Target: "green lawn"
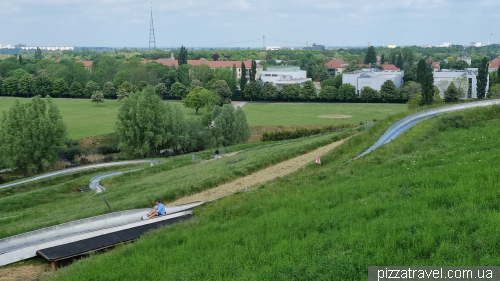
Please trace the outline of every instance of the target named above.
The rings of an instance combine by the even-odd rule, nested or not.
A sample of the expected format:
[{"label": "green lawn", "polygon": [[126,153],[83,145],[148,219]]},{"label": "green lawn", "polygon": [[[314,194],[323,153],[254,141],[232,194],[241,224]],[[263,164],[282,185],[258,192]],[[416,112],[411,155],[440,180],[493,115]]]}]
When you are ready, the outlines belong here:
[{"label": "green lawn", "polygon": [[221,199],[196,210],[196,218],[148,233],[137,242],[120,247],[108,253],[93,255],[55,273],[51,278],[57,280],[359,280],[367,280],[368,266],[499,266],[500,224],[499,158],[500,110],[499,106],[472,110],[430,119],[416,125],[393,141],[360,159],[344,164],[349,159],[359,154],[368,147],[394,122],[401,116],[377,124],[366,132],[355,137],[322,158],[322,165],[311,164],[307,168],[264,187]]},{"label": "green lawn", "polygon": [[[243,108],[249,122],[250,126],[290,125],[336,124],[344,123],[345,124],[352,124],[362,122],[367,122],[376,119],[380,120],[385,118],[390,115],[407,110],[405,104],[380,104],[358,103],[246,103]],[[353,116],[350,118],[319,118],[320,115],[348,115]]]},{"label": "green lawn", "polygon": [[[247,103],[243,108],[250,126],[287,125],[305,125],[346,123],[350,124],[370,121],[374,119],[381,119],[398,112],[406,111],[406,105],[400,104],[328,103]],[[69,138],[76,139],[110,133],[114,132],[117,113],[120,103],[115,100],[107,101],[97,106],[89,100],[79,99],[53,99],[60,111],[67,126]],[[0,97],[0,114],[11,106],[15,99],[25,102],[25,98],[10,98]],[[204,111],[200,110],[199,115],[195,115],[195,110],[186,108],[179,102],[169,102],[180,107],[187,118],[195,118],[199,116]],[[352,115],[352,118],[339,119],[323,118],[318,118],[319,115],[332,115],[330,114]]]}]

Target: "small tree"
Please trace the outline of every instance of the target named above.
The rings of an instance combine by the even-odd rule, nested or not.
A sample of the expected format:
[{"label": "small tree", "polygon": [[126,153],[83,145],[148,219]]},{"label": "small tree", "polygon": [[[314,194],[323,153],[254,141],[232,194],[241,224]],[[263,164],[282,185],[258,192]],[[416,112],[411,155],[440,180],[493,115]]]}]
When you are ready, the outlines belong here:
[{"label": "small tree", "polygon": [[100,91],[96,91],[91,97],[91,101],[94,102],[96,102],[96,105],[97,107],[100,102],[104,102],[104,96]]},{"label": "small tree", "polygon": [[360,94],[360,98],[364,100],[366,100],[367,103],[371,100],[379,98],[379,95],[377,91],[370,87],[367,86],[363,87]]},{"label": "small tree", "polygon": [[244,91],[243,92],[245,98],[250,98],[250,101],[253,101],[253,98],[257,98],[259,94],[259,87],[257,83],[258,82],[249,82],[245,87]]},{"label": "small tree", "polygon": [[68,88],[66,83],[64,79],[60,78],[54,81],[53,88],[52,92],[54,96],[58,95],[60,99],[62,95],[67,93],[68,92]]},{"label": "small tree", "polygon": [[103,87],[103,94],[105,97],[106,95],[109,100],[110,98],[115,96],[115,89],[113,83],[110,82],[106,82]]},{"label": "small tree", "polygon": [[129,96],[129,92],[126,91],[122,89],[122,91],[121,89],[117,95],[117,101],[120,101],[128,97]]},{"label": "small tree", "polygon": [[222,107],[216,107],[213,113],[214,124],[212,129],[212,133],[215,140],[216,146],[227,146],[247,142],[250,137],[250,129],[247,122],[245,114],[241,108],[236,109],[230,105],[225,105]]},{"label": "small tree", "polygon": [[328,79],[324,79],[326,80],[321,81],[320,85],[321,87],[322,88],[326,86],[331,86],[335,87],[335,83],[334,79],[330,78]]},{"label": "small tree", "polygon": [[496,99],[500,98],[500,84],[495,84],[495,85],[489,88],[488,94],[488,98],[492,99]]},{"label": "small tree", "polygon": [[137,85],[138,90],[141,91],[146,87],[149,85],[146,81],[140,81]]},{"label": "small tree", "polygon": [[194,89],[181,101],[183,105],[188,108],[192,108],[196,110],[196,114],[198,114],[198,110],[208,105],[209,104],[213,104],[217,103],[218,100],[214,97],[214,94],[210,91],[201,87],[198,87]]},{"label": "small tree", "polygon": [[232,93],[226,81],[224,80],[218,80],[212,85],[211,90],[212,92],[217,95],[220,100],[221,104],[219,105],[226,104],[231,104]]},{"label": "small tree", "polygon": [[82,96],[82,88],[80,84],[76,81],[74,81],[71,85],[69,90],[70,94],[70,97],[78,97]]},{"label": "small tree", "polygon": [[338,99],[341,100],[345,100],[347,103],[348,101],[349,100],[354,100],[356,97],[356,90],[354,86],[350,84],[346,83],[347,84],[343,84],[338,90]]},{"label": "small tree", "polygon": [[240,87],[240,91],[242,91],[243,92],[245,87],[247,83],[246,72],[246,67],[244,63],[245,62],[242,62],[241,66],[241,70]]},{"label": "small tree", "polygon": [[85,86],[85,88],[83,92],[85,97],[91,98],[90,97],[97,91],[99,91],[99,86],[96,82],[92,81],[89,81]]},{"label": "small tree", "polygon": [[197,87],[203,87],[203,83],[199,80],[195,79],[193,81],[192,79],[189,90],[191,91]]},{"label": "small tree", "polygon": [[252,60],[251,67],[249,75],[249,78],[250,82],[255,82],[256,80],[256,61],[254,60]]},{"label": "small tree", "polygon": [[424,80],[423,79],[422,90],[422,98],[420,102],[420,105],[429,105],[433,103],[433,99],[435,92],[434,85],[434,81],[433,74],[431,73],[427,73]]},{"label": "small tree", "polygon": [[118,88],[118,92],[125,91],[128,93],[130,93],[134,92],[133,85],[127,81],[123,82]]},{"label": "small tree", "polygon": [[178,65],[182,65],[187,64],[187,52],[188,52],[186,48],[182,45],[180,51],[178,61]]},{"label": "small tree", "polygon": [[414,109],[418,107],[422,98],[422,96],[419,92],[418,94],[416,94],[406,103],[409,110],[410,109]]},{"label": "small tree", "polygon": [[180,101],[182,99],[188,95],[188,90],[186,86],[179,82],[174,82],[176,83],[172,84],[170,92],[172,96],[177,97],[178,97]]},{"label": "small tree", "polygon": [[[22,76],[21,76],[18,81],[18,93],[21,95],[25,95],[26,97],[31,96],[34,94],[34,81],[31,75],[30,74],[26,74]],[[65,83],[63,79],[64,84],[65,86]]]},{"label": "small tree", "polygon": [[331,86],[322,86],[320,91],[319,94],[319,98],[327,101],[331,101],[335,99],[337,93],[337,89],[335,87]]},{"label": "small tree", "polygon": [[168,90],[165,84],[163,83],[159,83],[155,88],[155,93],[162,99],[166,98],[168,94]]},{"label": "small tree", "polygon": [[304,83],[302,88],[301,91],[301,95],[303,98],[309,100],[318,98],[317,97],[317,91],[312,81],[309,80]]},{"label": "small tree", "polygon": [[395,98],[397,93],[397,89],[396,86],[392,80],[386,80],[382,85],[381,87],[380,94],[382,101],[386,101],[388,103],[389,101],[393,101]]},{"label": "small tree", "polygon": [[408,81],[403,88],[403,98],[410,100],[411,99],[417,94],[421,94],[422,92],[422,88],[421,84],[413,81]]},{"label": "small tree", "polygon": [[386,60],[385,59],[385,55],[383,54],[382,53],[380,63],[381,65],[385,64]]},{"label": "small tree", "polygon": [[266,82],[263,87],[262,91],[262,95],[264,99],[270,100],[273,99],[277,99],[279,94],[277,89],[272,83]]},{"label": "small tree", "polygon": [[445,101],[448,102],[455,102],[459,100],[459,94],[460,96],[459,90],[458,90],[453,82],[451,82],[449,86],[445,92],[444,93]]},{"label": "small tree", "polygon": [[296,99],[298,97],[299,93],[298,89],[295,86],[290,84],[285,84],[280,92],[280,95],[289,102],[291,98],[292,99]]},{"label": "small tree", "polygon": [[337,74],[333,79],[334,83],[333,86],[337,89],[339,89],[342,84],[343,84],[342,79],[342,74]]},{"label": "small tree", "polygon": [[375,64],[377,61],[375,50],[376,49],[372,46],[370,46],[367,51],[364,62],[366,64]]},{"label": "small tree", "polygon": [[485,98],[488,76],[488,63],[486,57],[483,57],[478,72],[476,88],[477,90],[477,99],[481,99]]},{"label": "small tree", "polygon": [[50,78],[49,74],[45,72],[43,72],[35,78],[35,85],[36,93],[41,96],[44,97],[51,94],[52,92],[52,81]]}]

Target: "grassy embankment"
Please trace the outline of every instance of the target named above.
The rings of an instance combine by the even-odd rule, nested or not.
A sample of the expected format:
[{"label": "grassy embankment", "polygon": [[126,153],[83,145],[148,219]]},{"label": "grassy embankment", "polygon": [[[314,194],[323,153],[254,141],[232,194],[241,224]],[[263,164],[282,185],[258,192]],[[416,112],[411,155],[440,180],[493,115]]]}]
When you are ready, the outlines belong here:
[{"label": "grassy embankment", "polygon": [[[233,156],[226,157],[221,160],[192,164],[191,155],[165,159],[161,164],[138,171],[103,180],[102,184],[107,188],[105,193],[95,196],[94,192],[86,193],[78,193],[76,188],[88,184],[90,178],[103,172],[94,171],[88,172],[83,176],[79,174],[53,178],[48,180],[5,189],[0,192],[0,218],[14,217],[0,220],[0,239],[9,236],[65,222],[107,213],[107,208],[104,204],[102,199],[104,195],[114,211],[138,208],[151,207],[157,197],[165,202],[172,201],[180,197],[201,191],[246,175],[269,166],[305,153],[345,137],[355,131],[340,133],[333,133],[265,148],[247,151]],[[227,148],[227,151],[255,147],[254,143]],[[244,160],[235,164],[225,166],[226,162],[242,159]],[[121,167],[112,171],[127,170],[133,169]]]},{"label": "grassy embankment", "polygon": [[[347,123],[351,124],[370,121],[374,119],[382,119],[392,114],[406,110],[406,106],[402,104],[356,104],[334,103],[275,103],[271,104],[261,103],[247,103],[243,108],[250,126],[272,126],[268,128],[253,128],[253,134],[259,134],[253,139],[258,140],[264,131],[275,130],[282,125],[317,125]],[[69,139],[77,139],[111,133],[115,132],[116,117],[120,103],[115,100],[106,101],[98,106],[87,99],[59,99],[55,98],[54,102],[58,107],[67,126]],[[28,100],[24,98],[9,98],[0,97],[0,115],[10,107],[15,99],[19,99],[22,103]],[[202,115],[196,115],[193,109],[186,108],[179,102],[169,102],[180,107],[187,118],[196,118]],[[352,118],[339,119],[325,118],[319,118],[318,115],[328,115],[330,114],[352,115]]]},{"label": "grassy embankment", "polygon": [[416,125],[393,141],[362,158],[347,164],[342,164],[371,145],[391,123],[399,119],[395,117],[376,125],[366,133],[356,136],[323,158],[321,166],[312,164],[305,169],[288,177],[277,180],[275,184],[219,200],[197,210],[197,218],[149,233],[133,244],[128,244],[109,253],[92,256],[59,271],[52,277],[56,280],[204,280],[222,279],[233,280],[367,280],[368,265],[428,266],[461,265],[500,265],[498,251],[500,244],[500,219],[499,162],[500,106],[473,110],[430,119]]}]

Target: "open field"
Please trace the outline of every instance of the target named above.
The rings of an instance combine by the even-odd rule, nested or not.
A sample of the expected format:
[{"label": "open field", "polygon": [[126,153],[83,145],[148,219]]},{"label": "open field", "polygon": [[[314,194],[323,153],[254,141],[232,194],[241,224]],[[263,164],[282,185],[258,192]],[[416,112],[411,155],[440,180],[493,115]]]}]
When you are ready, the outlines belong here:
[{"label": "open field", "polygon": [[[405,104],[380,104],[358,103],[247,103],[243,108],[249,122],[250,126],[288,125],[304,125],[327,124],[352,124],[371,121],[375,119],[381,120],[393,114],[407,110]],[[325,117],[342,117],[340,118],[323,118]],[[353,116],[349,118],[344,118],[348,116]],[[321,117],[323,115],[330,115]]]},{"label": "open field", "polygon": [[498,184],[500,171],[499,161],[500,107],[470,110],[430,119],[418,124],[393,141],[358,160],[345,164],[345,161],[359,154],[376,140],[387,127],[400,117],[378,123],[371,129],[354,137],[324,157],[321,166],[310,164],[307,168],[264,187],[221,199],[197,210],[197,218],[149,233],[133,244],[125,245],[109,253],[92,256],[59,271],[51,277],[56,280],[181,280],[366,280],[368,266],[398,265],[405,266],[426,265],[499,266],[500,262],[498,253],[500,221]]},{"label": "open field", "polygon": [[[398,112],[406,111],[406,104],[370,104],[358,103],[354,104],[340,103],[246,103],[243,109],[247,116],[247,120],[250,126],[308,125],[336,124],[341,123],[351,124],[370,121],[374,119],[381,119]],[[98,106],[87,99],[57,99],[53,100],[58,106],[68,129],[69,138],[76,139],[95,136],[114,132],[117,113],[120,103],[115,100],[106,101]],[[15,99],[24,102],[28,99],[21,98],[10,98],[0,97],[0,115],[11,106]],[[180,102],[168,101],[172,104],[180,106],[185,116],[191,118],[197,118],[203,111],[201,110],[199,115],[195,115],[195,111],[184,107]],[[320,115],[334,115],[336,114],[353,116],[350,118],[319,118]],[[260,139],[257,135],[254,139]]]},{"label": "open field", "polygon": [[[65,222],[107,213],[108,211],[102,200],[102,196],[106,197],[114,211],[148,207],[152,206],[157,198],[165,202],[173,201],[181,197],[202,191],[218,185],[244,176],[266,167],[303,154],[346,137],[356,131],[341,133],[330,133],[325,135],[243,152],[233,156],[225,157],[219,161],[211,161],[195,164],[191,161],[191,155],[163,159],[161,164],[143,170],[106,179],[100,183],[107,188],[105,194],[96,196],[94,192],[84,193],[76,192],[77,188],[88,184],[90,178],[104,171],[96,171],[88,172],[83,176],[77,174],[64,176],[61,178],[55,177],[45,181],[32,183],[4,189],[0,193],[0,218],[13,217],[0,220],[0,239],[9,236]],[[240,149],[254,147],[252,144],[237,145],[235,149]],[[224,165],[228,162],[241,159],[245,160],[231,165]],[[131,167],[123,167],[115,170],[131,170]],[[230,146],[225,152],[233,151]]]}]

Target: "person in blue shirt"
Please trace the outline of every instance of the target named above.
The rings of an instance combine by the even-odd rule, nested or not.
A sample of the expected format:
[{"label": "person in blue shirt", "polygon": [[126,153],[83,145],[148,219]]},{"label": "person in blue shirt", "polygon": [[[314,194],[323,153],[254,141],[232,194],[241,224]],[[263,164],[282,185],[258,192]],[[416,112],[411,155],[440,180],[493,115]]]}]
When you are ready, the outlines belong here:
[{"label": "person in blue shirt", "polygon": [[152,211],[148,213],[147,218],[151,218],[155,216],[164,215],[165,215],[165,206],[158,200],[157,199],[156,204],[155,208]]}]

